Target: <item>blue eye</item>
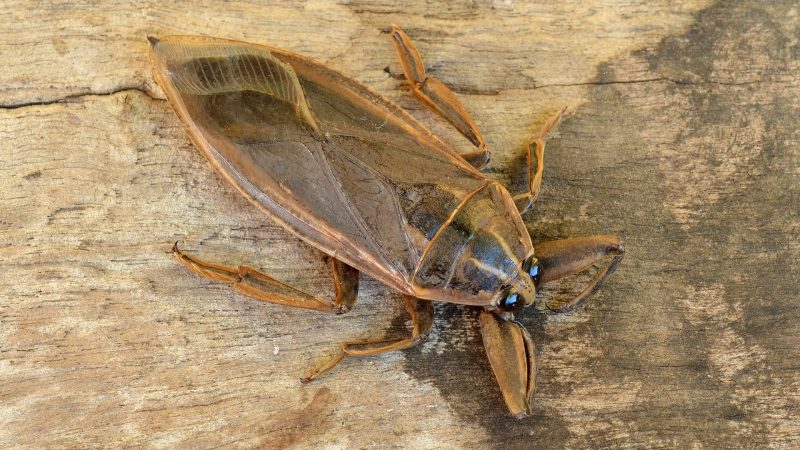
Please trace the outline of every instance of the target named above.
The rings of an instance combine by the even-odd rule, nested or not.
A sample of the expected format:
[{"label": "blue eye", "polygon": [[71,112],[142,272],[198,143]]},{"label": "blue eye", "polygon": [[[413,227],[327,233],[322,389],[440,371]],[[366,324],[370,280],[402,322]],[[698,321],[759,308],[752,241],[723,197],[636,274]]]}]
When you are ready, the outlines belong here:
[{"label": "blue eye", "polygon": [[526,272],[531,278],[537,288],[540,284],[540,280],[542,272],[541,265],[539,261],[536,257],[532,256],[524,263],[523,268]]},{"label": "blue eye", "polygon": [[504,297],[498,304],[498,308],[504,311],[508,312],[512,312],[516,311],[520,309],[524,306],[524,302],[520,298],[519,294],[514,287],[509,288]]}]

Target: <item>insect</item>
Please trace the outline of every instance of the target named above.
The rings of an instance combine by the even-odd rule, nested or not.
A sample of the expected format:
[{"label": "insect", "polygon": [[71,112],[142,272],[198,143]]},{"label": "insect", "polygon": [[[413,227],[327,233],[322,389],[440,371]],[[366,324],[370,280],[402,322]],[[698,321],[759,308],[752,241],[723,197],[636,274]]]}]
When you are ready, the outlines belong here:
[{"label": "insect", "polygon": [[480,307],[480,331],[490,363],[510,412],[518,418],[530,414],[536,374],[535,347],[528,332],[514,319],[524,308],[535,304],[537,287],[611,259],[574,299],[553,310],[570,311],[595,292],[623,259],[622,240],[612,236],[593,236],[538,243],[535,248],[521,217],[537,196],[542,178],[545,136],[561,119],[561,111],[550,117],[528,147],[526,181],[515,193],[480,172],[491,154],[471,116],[449,88],[426,71],[419,53],[403,29],[393,25],[384,31],[393,42],[414,95],[448,121],[472,143],[475,148],[461,155],[400,107],[356,81],[309,58],[278,48],[227,40],[192,36],[149,37],[155,76],[195,145],[214,167],[247,198],[297,237],[325,253],[332,267],[335,292],[331,300],[312,295],[244,265],[236,267],[207,262],[173,247],[177,260],[203,277],[230,284],[238,293],[263,301],[339,314],[350,310],[356,299],[361,271],[401,293],[413,322],[412,335],[403,339],[343,343],[338,354],[302,379],[307,382],[329,371],[345,358],[368,356],[412,347],[423,341],[432,329],[434,300]]}]

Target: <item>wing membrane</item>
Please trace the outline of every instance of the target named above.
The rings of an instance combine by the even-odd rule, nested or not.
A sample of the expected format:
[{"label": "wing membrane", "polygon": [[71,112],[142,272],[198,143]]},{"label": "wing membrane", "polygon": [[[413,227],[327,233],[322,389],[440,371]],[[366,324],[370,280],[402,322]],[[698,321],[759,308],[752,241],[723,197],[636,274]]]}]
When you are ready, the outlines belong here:
[{"label": "wing membrane", "polygon": [[298,79],[291,67],[274,56],[266,49],[236,42],[167,42],[161,41],[156,44],[156,50],[162,59],[169,62],[169,73],[171,81],[180,93],[185,95],[204,96],[244,91],[250,91],[262,93],[292,105],[298,116],[317,132],[319,130],[310,112]]},{"label": "wing membrane", "polygon": [[317,63],[291,53],[265,47],[205,38],[169,37],[154,45],[154,63],[162,86],[201,152],[244,194],[309,243],[397,289],[410,293],[409,283],[423,249],[461,198],[484,184],[484,178],[395,105],[353,81]]}]

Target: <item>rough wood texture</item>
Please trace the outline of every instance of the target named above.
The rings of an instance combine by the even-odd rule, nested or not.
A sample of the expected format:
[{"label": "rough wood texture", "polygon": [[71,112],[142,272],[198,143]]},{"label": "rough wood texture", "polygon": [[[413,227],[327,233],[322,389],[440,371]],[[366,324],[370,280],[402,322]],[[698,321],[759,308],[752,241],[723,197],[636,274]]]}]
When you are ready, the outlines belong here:
[{"label": "rough wood texture", "polygon": [[[374,1],[280,5],[202,2],[163,7],[160,2],[63,4],[10,0],[0,23],[0,432],[0,446],[305,447],[552,448],[573,447],[800,447],[800,219],[800,11],[796,2],[590,1],[562,5],[472,2],[433,6],[421,1],[401,7]],[[535,240],[601,233],[624,235],[628,252],[620,269],[587,307],[560,317],[532,311],[525,319],[541,356],[535,416],[521,422],[508,418],[477,334],[475,311],[439,304],[433,337],[425,345],[406,352],[347,363],[322,380],[302,387],[298,376],[331,353],[340,340],[407,332],[399,296],[367,279],[354,312],[338,317],[254,302],[192,275],[168,254],[175,239],[207,259],[249,264],[320,293],[328,290],[330,274],[317,253],[262,216],[218,176],[191,145],[151,78],[145,34],[198,33],[268,43],[318,58],[385,93],[448,136],[456,137],[406,93],[392,49],[378,30],[391,22],[403,25],[420,47],[430,71],[453,87],[474,116],[495,155],[491,171],[507,175],[528,139],[548,115],[566,105],[573,111],[549,144],[542,194],[527,220]]]}]

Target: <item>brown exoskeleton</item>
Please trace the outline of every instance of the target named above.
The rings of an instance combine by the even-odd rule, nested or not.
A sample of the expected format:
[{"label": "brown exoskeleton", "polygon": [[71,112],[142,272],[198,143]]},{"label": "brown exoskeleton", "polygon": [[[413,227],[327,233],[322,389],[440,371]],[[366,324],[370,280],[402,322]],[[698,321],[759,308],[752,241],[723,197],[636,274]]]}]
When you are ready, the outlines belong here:
[{"label": "brown exoskeleton", "polygon": [[510,411],[517,416],[529,415],[536,374],[535,348],[527,331],[514,318],[524,307],[534,305],[538,286],[583,270],[609,256],[610,262],[578,296],[556,310],[565,311],[576,307],[601,286],[623,258],[621,239],[610,236],[594,236],[539,243],[534,248],[521,216],[537,196],[542,178],[544,137],[560,121],[561,111],[548,120],[528,148],[528,178],[523,192],[511,192],[479,171],[488,161],[489,151],[473,120],[451,90],[439,80],[426,74],[420,55],[406,34],[396,25],[386,30],[397,50],[413,93],[460,131],[476,148],[461,155],[395,104],[348,77],[306,57],[275,48],[220,39],[180,36],[150,39],[156,77],[196,146],[216,169],[255,204],[304,241],[326,253],[333,267],[335,294],[330,300],[311,295],[248,267],[212,264],[173,248],[178,261],[204,277],[232,284],[237,292],[264,301],[340,314],[350,310],[357,296],[359,272],[363,272],[402,293],[414,323],[411,337],[387,341],[343,343],[338,355],[303,379],[309,381],[328,371],[346,357],[368,356],[411,347],[425,340],[433,321],[432,300],[481,307],[480,326],[488,357]]}]

